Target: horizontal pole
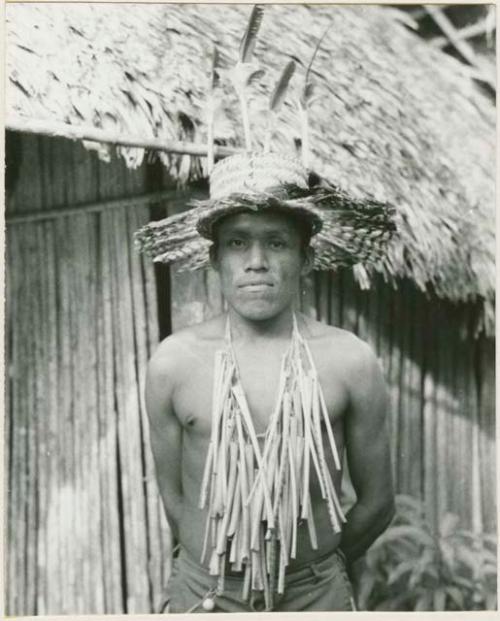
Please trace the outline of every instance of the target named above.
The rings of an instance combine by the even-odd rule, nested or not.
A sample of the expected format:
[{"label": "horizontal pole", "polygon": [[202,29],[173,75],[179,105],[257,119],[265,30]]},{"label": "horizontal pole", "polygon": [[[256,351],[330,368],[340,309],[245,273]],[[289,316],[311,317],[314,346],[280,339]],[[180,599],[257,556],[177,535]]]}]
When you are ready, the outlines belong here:
[{"label": "horizontal pole", "polygon": [[[178,154],[183,154],[202,157],[207,156],[207,146],[203,144],[187,143],[176,141],[165,141],[155,138],[148,138],[130,135],[124,135],[119,133],[90,126],[76,125],[65,123],[33,119],[16,115],[10,115],[6,118],[5,129],[12,131],[38,134],[53,137],[60,137],[72,140],[82,140],[131,147],[136,147]],[[226,157],[241,152],[241,149],[214,145],[214,157]]]},{"label": "horizontal pole", "polygon": [[34,222],[82,213],[91,213],[100,212],[109,209],[136,207],[142,206],[168,199],[173,200],[185,200],[188,193],[176,190],[165,190],[127,198],[89,203],[67,207],[33,211],[19,212],[11,214],[6,213],[6,223],[9,225],[30,222]]},{"label": "horizontal pole", "polygon": [[424,8],[433,19],[443,33],[449,40],[450,44],[456,49],[466,62],[478,70],[479,74],[478,78],[490,86],[493,91],[496,92],[496,84],[481,68],[477,61],[475,53],[473,49],[465,39],[459,39],[457,30],[441,8],[425,4]]},{"label": "horizontal pole", "polygon": [[[464,40],[479,36],[486,36],[491,31],[496,30],[496,24],[493,23],[491,28],[487,20],[482,21],[462,28],[457,30],[456,37],[457,40]],[[452,43],[451,42],[448,37],[442,36],[438,36],[428,41],[431,46],[442,48]]]}]

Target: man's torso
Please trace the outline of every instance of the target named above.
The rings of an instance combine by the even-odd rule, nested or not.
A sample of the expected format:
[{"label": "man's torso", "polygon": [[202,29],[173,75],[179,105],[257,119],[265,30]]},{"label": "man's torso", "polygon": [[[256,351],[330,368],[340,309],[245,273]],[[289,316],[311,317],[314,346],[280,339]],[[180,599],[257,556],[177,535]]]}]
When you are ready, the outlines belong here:
[{"label": "man's torso", "polygon": [[[182,428],[182,455],[181,459],[183,503],[179,532],[180,541],[192,558],[201,558],[206,517],[206,511],[198,508],[200,489],[211,430],[211,407],[215,351],[225,347],[224,332],[224,318],[220,317],[175,335],[178,355],[174,381],[173,408]],[[349,333],[308,319],[302,332],[310,348],[323,392],[338,451],[342,459],[344,444],[344,421],[349,405],[349,382],[353,381],[348,375],[349,359],[358,339]],[[250,408],[256,433],[263,434],[276,401],[282,356],[290,341],[280,340],[256,345],[248,344],[234,347],[241,380]],[[337,548],[341,536],[333,533],[326,504],[322,499],[316,475],[312,470],[310,483],[312,507],[318,542],[318,550],[311,549],[307,524],[303,523],[298,526],[297,553],[295,561],[291,560],[289,568],[317,558]],[[340,496],[341,472],[336,470],[324,427],[323,436],[325,453],[336,491]]]}]

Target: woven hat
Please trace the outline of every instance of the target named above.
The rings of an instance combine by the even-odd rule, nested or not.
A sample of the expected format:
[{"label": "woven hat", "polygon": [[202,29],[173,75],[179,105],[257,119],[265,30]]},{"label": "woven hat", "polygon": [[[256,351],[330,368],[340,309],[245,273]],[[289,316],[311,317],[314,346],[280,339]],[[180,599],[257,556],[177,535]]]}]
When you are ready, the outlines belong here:
[{"label": "woven hat", "polygon": [[270,120],[267,129],[264,152],[253,152],[247,101],[249,89],[256,75],[263,73],[251,60],[264,8],[257,5],[252,9],[246,31],[241,40],[238,61],[228,74],[240,101],[244,129],[246,152],[223,159],[213,166],[214,148],[213,133],[215,94],[219,80],[218,67],[218,52],[214,49],[207,98],[207,167],[210,172],[210,196],[207,200],[191,202],[189,211],[147,225],[136,233],[136,245],[156,261],[168,263],[177,262],[183,269],[194,269],[208,265],[210,241],[213,237],[215,224],[223,217],[246,211],[274,210],[301,217],[310,228],[315,255],[314,268],[319,269],[330,269],[343,265],[376,262],[384,256],[387,244],[395,230],[394,209],[390,206],[370,198],[359,199],[345,193],[335,186],[324,182],[308,171],[309,143],[307,107],[313,93],[310,68],[327,30],[317,44],[305,74],[304,87],[299,103],[302,132],[302,162],[289,155],[272,152],[270,147],[273,130],[273,120],[285,98],[289,83],[295,70],[295,61],[289,61],[279,79],[270,99],[268,115]]},{"label": "woven hat", "polygon": [[268,154],[240,154],[226,158],[215,165],[210,178],[210,200],[199,202],[198,206],[204,208],[199,215],[196,228],[201,237],[213,240],[213,226],[223,217],[246,211],[274,210],[297,215],[309,224],[313,235],[322,229],[322,219],[314,208],[305,200],[299,200],[309,193],[308,176],[307,172],[299,161],[287,155]]},{"label": "woven hat", "polygon": [[308,173],[299,160],[283,154],[269,153],[242,153],[222,159],[214,167],[210,176],[210,196],[207,200],[191,201],[189,210],[146,225],[135,233],[136,246],[156,262],[177,263],[181,269],[192,270],[208,266],[210,242],[213,238],[214,225],[222,218],[242,212],[277,211],[300,217],[308,223],[313,238],[311,243],[315,250],[314,269],[323,270],[360,263],[369,264],[380,260],[385,254],[388,243],[396,228],[394,222],[394,207],[370,198],[358,199]]}]

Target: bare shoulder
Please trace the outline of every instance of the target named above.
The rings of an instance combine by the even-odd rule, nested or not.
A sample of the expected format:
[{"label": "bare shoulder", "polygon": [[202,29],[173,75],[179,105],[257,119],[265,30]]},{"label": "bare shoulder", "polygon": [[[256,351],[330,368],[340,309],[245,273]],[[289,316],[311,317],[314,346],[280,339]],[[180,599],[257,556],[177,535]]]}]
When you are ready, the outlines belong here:
[{"label": "bare shoulder", "polygon": [[352,332],[338,327],[328,325],[310,318],[305,318],[306,333],[311,344],[315,349],[323,364],[329,367],[334,367],[338,371],[339,362],[346,377],[355,378],[380,371],[380,365],[374,351],[370,345]]},{"label": "bare shoulder", "polygon": [[157,378],[167,378],[175,379],[182,375],[185,369],[193,364],[193,360],[203,358],[203,352],[218,347],[222,343],[224,334],[224,324],[222,316],[215,318],[180,330],[168,336],[158,345],[148,364],[148,375]]}]

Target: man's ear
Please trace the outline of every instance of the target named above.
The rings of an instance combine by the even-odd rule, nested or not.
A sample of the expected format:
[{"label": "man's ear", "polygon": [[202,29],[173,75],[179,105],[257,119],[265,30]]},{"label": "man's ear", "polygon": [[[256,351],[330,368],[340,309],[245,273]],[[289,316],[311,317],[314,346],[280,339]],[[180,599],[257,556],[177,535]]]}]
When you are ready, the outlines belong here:
[{"label": "man's ear", "polygon": [[312,270],[314,265],[315,251],[312,246],[308,246],[304,251],[304,258],[302,267],[301,272],[301,276],[305,276],[309,274]]},{"label": "man's ear", "polygon": [[218,271],[219,264],[218,263],[217,249],[215,244],[213,241],[209,248],[209,258],[211,267],[215,270]]}]

